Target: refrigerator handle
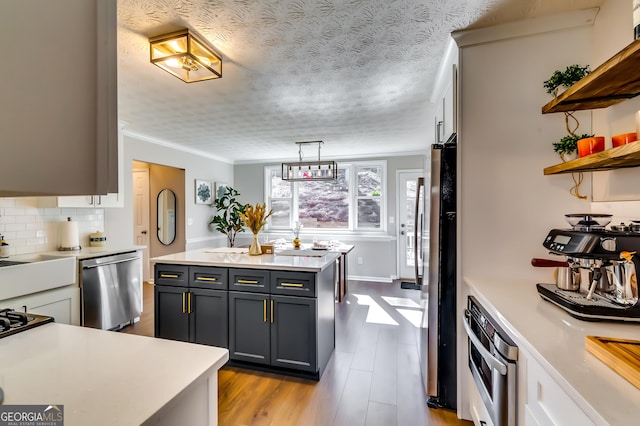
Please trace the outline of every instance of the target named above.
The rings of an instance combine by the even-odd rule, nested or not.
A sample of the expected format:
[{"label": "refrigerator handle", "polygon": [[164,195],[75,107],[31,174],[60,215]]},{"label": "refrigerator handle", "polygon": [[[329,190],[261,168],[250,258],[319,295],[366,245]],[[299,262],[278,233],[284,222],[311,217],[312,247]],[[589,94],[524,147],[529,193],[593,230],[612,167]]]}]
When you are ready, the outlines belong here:
[{"label": "refrigerator handle", "polygon": [[417,285],[422,285],[422,277],[419,270],[419,253],[421,253],[421,247],[418,246],[422,243],[421,233],[422,235],[422,219],[420,213],[420,203],[422,203],[421,196],[421,192],[423,192],[424,182],[424,178],[420,177],[417,182],[416,197],[414,220],[414,245],[413,243],[414,251],[414,267]]}]

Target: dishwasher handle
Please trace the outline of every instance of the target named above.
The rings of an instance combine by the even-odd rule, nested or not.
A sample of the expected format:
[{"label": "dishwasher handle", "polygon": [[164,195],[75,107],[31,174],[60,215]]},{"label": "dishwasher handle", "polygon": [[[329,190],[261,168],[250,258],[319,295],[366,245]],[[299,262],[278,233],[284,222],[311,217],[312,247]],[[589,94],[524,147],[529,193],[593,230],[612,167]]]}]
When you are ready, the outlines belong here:
[{"label": "dishwasher handle", "polygon": [[123,263],[133,261],[139,260],[141,258],[139,257],[131,257],[127,258],[121,258],[106,262],[100,263],[94,263],[86,265],[84,264],[82,265],[82,269],[91,269],[103,266]]},{"label": "dishwasher handle", "polygon": [[490,367],[496,370],[504,377],[507,373],[507,366],[502,362],[491,354],[483,345],[478,338],[473,332],[470,327],[469,321],[470,315],[469,311],[465,310],[463,321],[463,325],[466,332],[470,340],[473,345]]}]

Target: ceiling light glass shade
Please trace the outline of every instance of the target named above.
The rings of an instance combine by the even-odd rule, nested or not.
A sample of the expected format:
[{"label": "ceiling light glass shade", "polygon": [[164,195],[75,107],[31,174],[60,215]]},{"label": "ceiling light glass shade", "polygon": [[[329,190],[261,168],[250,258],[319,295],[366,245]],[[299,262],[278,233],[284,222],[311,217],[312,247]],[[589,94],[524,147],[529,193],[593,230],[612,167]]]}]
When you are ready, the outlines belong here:
[{"label": "ceiling light glass shade", "polygon": [[288,181],[333,180],[337,180],[337,165],[335,161],[310,161],[308,162],[298,162],[282,163],[282,180]]},{"label": "ceiling light glass shade", "polygon": [[[282,162],[282,180],[287,181],[323,181],[336,180],[338,175],[337,165],[335,161],[320,161],[320,152],[321,146],[325,143],[322,141],[307,141],[303,142],[295,142],[298,146],[299,162]],[[301,147],[314,144],[318,145],[318,161],[302,161],[303,156]]]},{"label": "ceiling light glass shade", "polygon": [[222,78],[222,58],[215,53],[213,49],[187,29],[150,38],[150,62],[182,80],[188,83],[218,78]]}]

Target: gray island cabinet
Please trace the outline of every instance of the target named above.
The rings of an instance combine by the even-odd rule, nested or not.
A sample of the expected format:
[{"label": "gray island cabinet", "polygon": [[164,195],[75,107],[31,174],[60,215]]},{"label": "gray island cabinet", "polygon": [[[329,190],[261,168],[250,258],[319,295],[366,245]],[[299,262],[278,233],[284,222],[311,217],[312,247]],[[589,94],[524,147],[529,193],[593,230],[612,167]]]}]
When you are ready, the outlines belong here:
[{"label": "gray island cabinet", "polygon": [[155,264],[154,280],[155,288],[155,337],[165,338],[228,348],[231,365],[319,379],[335,347],[335,314],[336,252],[317,257],[271,255],[251,256],[244,254],[212,253],[207,250],[196,250],[151,259]]}]

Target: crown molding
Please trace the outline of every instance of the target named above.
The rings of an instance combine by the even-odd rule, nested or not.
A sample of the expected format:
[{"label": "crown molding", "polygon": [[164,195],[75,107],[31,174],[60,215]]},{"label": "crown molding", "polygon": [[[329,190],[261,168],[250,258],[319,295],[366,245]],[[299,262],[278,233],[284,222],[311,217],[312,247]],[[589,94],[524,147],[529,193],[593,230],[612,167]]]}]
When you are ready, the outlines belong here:
[{"label": "crown molding", "polygon": [[[362,160],[364,159],[373,161],[376,160],[386,160],[391,157],[401,157],[421,155],[422,156],[426,155],[428,149],[426,147],[424,151],[393,152],[381,153],[376,153],[336,156],[332,155],[330,159],[339,162],[346,162],[356,160]],[[293,161],[298,161],[297,157],[293,158],[284,158],[280,160],[240,160],[233,163],[235,165],[250,165],[255,164],[268,165],[272,165],[284,162]]]},{"label": "crown molding", "polygon": [[503,24],[480,28],[467,30],[459,30],[451,33],[452,36],[459,48],[480,44],[533,35],[558,31],[587,26],[593,26],[600,8],[593,8],[580,10],[534,18],[520,20]]},{"label": "crown molding", "polygon": [[180,145],[175,143],[159,139],[129,130],[124,128],[122,133],[126,136],[132,137],[146,142],[162,146],[179,151],[203,157],[205,157],[228,164],[235,164],[232,160],[207,153],[207,152],[186,147]]}]

